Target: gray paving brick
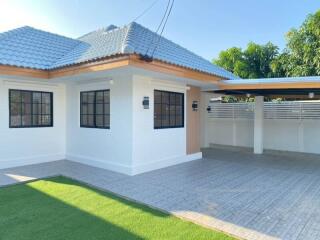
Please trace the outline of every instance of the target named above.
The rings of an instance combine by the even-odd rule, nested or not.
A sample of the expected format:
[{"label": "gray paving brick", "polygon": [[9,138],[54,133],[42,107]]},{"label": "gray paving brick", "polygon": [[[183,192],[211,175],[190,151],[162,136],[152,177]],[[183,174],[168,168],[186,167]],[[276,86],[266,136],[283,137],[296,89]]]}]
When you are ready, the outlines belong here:
[{"label": "gray paving brick", "polygon": [[259,240],[275,239],[298,240],[307,240],[320,239],[320,159],[306,155],[276,155],[272,154],[256,155],[246,152],[239,152],[223,149],[209,149],[204,151],[204,158],[199,161],[190,162],[130,177],[125,175],[69,161],[61,161],[0,170],[0,186],[41,178],[58,175],[63,175],[115,193],[140,202],[159,208],[200,224],[227,232],[246,239]]}]

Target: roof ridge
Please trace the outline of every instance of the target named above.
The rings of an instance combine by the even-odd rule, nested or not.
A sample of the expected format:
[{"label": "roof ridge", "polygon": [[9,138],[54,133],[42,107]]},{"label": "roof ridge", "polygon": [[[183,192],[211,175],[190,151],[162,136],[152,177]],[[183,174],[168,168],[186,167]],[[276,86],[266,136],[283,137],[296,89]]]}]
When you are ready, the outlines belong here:
[{"label": "roof ridge", "polygon": [[76,38],[76,39],[81,41],[81,39],[91,34],[100,30],[102,29],[97,29],[92,31],[91,31],[85,34],[80,36],[81,37]]},{"label": "roof ridge", "polygon": [[[128,26],[118,27],[116,26],[112,24],[106,27],[100,28],[83,35],[75,40],[81,42],[70,49],[62,56],[50,66],[51,70],[59,67],[69,65],[64,63],[62,64],[64,65],[60,65],[62,61],[63,62],[64,58],[72,56],[73,52],[78,53],[79,53],[78,49],[86,46],[86,45],[90,46],[94,46],[94,44],[92,44],[92,39],[98,38],[100,37],[107,38],[122,31]],[[122,42],[120,46],[121,46],[119,51],[112,54],[122,54],[122,47],[123,43]],[[95,57],[90,60],[97,59],[98,59],[106,56],[98,56],[100,57],[95,56]],[[89,61],[89,59],[85,59],[87,60],[82,60],[79,62],[84,61]],[[82,56],[86,54],[84,52]],[[81,58],[79,54],[78,57],[80,57]]]},{"label": "roof ridge", "polygon": [[[76,38],[76,40],[80,40],[85,37],[91,34],[101,31],[111,32],[117,30],[121,29],[121,27],[117,27],[116,25],[111,24],[105,27],[99,28],[95,30],[89,32],[85,34],[80,36],[81,37]],[[109,30],[107,29],[110,28]]]},{"label": "roof ridge", "polygon": [[135,47],[131,44],[129,43],[131,42],[129,38],[129,35],[132,30],[133,32],[133,28],[132,27],[135,22],[132,22],[128,24],[124,26],[123,25],[123,29],[125,27],[127,27],[127,30],[126,35],[122,44],[123,44],[122,47],[122,53],[134,53]]}]

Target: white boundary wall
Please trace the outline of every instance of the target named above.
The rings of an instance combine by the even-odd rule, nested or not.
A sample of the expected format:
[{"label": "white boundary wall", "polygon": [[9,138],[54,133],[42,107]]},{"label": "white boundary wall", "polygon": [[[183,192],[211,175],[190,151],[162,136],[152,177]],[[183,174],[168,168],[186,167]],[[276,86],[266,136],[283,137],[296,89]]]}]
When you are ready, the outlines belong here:
[{"label": "white boundary wall", "polygon": [[[315,153],[320,154],[320,115],[318,111],[320,108],[320,103],[315,103],[309,110],[305,111],[289,113],[283,110],[277,111],[280,112],[271,117],[270,111],[280,105],[267,106],[264,122],[264,136],[263,140],[264,144],[264,149],[300,152]],[[247,147],[253,147],[254,129],[254,121],[250,114],[238,114],[241,115],[246,115],[246,117],[242,117],[234,118],[229,116],[223,117],[208,117],[211,115],[204,109],[202,109],[202,146],[207,147],[211,144],[216,144],[236,146]],[[210,95],[204,93],[202,99],[205,103],[209,103]],[[303,103],[309,107],[313,104],[311,103]],[[207,107],[208,105],[203,104],[203,107]],[[210,104],[212,108],[214,104]],[[309,115],[314,114],[314,117]],[[303,117],[298,118],[298,115]],[[279,119],[275,115],[277,115]]]}]

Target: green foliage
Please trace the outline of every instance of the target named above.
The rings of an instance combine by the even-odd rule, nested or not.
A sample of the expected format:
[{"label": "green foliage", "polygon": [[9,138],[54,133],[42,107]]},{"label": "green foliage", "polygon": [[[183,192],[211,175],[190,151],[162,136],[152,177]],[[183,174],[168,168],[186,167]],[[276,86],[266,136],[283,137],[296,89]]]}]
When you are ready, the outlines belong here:
[{"label": "green foliage", "polygon": [[309,15],[299,29],[294,29],[290,30],[287,34],[287,47],[282,55],[282,64],[284,65],[285,75],[288,76],[311,76],[320,75],[320,10],[313,15]]},{"label": "green foliage", "polygon": [[224,68],[229,71],[232,71],[233,73],[236,64],[241,62],[244,61],[243,56],[243,54],[241,48],[238,48],[235,47],[228,49],[225,51],[221,51],[217,60],[214,60],[214,63]]},{"label": "green foliage", "polygon": [[278,47],[274,45],[270,42],[264,45],[259,45],[252,42],[248,44],[247,48],[244,52],[246,58],[249,66],[249,78],[259,78],[270,77],[272,76],[272,72],[270,67],[270,63],[278,56]]},{"label": "green foliage", "polygon": [[271,62],[270,67],[271,68],[273,77],[282,77],[289,76],[288,74],[288,70],[291,66],[289,65],[291,64],[289,60],[290,56],[288,52],[285,51],[282,53],[275,59]]},{"label": "green foliage", "polygon": [[320,75],[320,10],[313,14],[308,16],[299,29],[292,29],[287,34],[287,44],[282,53],[279,53],[278,47],[271,43],[270,42],[264,45],[260,45],[252,42],[250,42],[245,50],[234,47],[221,52],[216,60],[212,61],[216,64],[232,72],[242,78],[260,78],[275,77],[298,76],[313,76]]},{"label": "green foliage", "polygon": [[214,60],[214,63],[239,76],[242,78],[257,78],[270,77],[272,76],[271,63],[279,54],[278,47],[271,43],[270,42],[264,45],[260,45],[252,42],[250,42],[247,47],[243,52],[241,48],[236,48],[234,47],[221,52],[218,59]]},{"label": "green foliage", "polygon": [[255,98],[253,97],[246,97],[240,96],[242,97],[237,96],[237,97],[229,95],[227,95],[222,97],[222,102],[227,103],[245,102],[254,102],[255,100]]}]

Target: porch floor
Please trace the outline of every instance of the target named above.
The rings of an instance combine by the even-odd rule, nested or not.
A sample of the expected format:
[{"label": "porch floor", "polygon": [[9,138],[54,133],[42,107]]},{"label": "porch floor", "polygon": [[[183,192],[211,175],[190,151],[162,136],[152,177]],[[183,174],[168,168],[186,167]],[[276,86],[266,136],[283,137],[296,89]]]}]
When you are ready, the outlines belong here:
[{"label": "porch floor", "polygon": [[115,193],[172,213],[178,216],[206,226],[221,230],[246,239],[305,239],[320,239],[320,158],[300,155],[254,155],[248,152],[222,149],[206,149],[202,160],[182,164],[146,173],[131,177],[106,170],[68,161],[61,161],[0,170],[0,186],[6,185],[29,180],[57,175],[63,175]]}]

